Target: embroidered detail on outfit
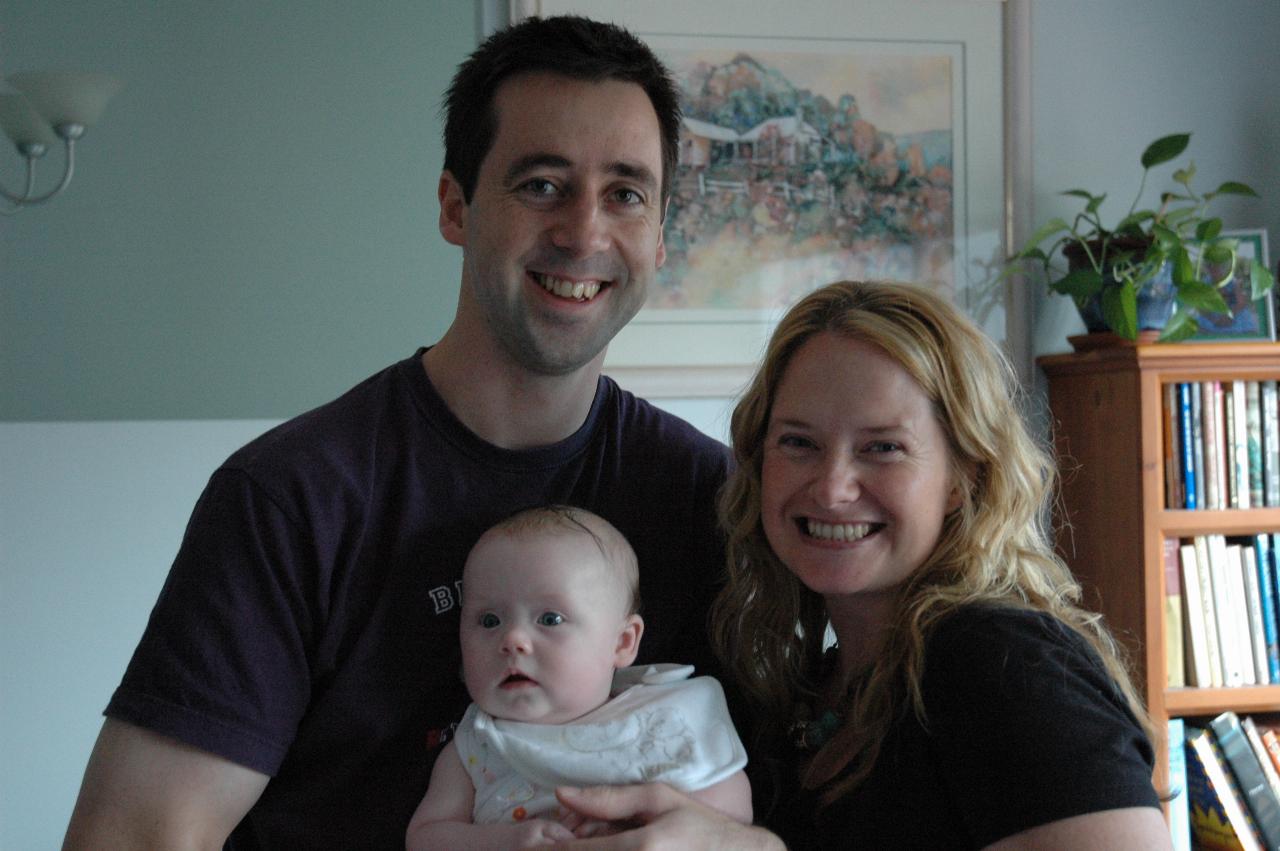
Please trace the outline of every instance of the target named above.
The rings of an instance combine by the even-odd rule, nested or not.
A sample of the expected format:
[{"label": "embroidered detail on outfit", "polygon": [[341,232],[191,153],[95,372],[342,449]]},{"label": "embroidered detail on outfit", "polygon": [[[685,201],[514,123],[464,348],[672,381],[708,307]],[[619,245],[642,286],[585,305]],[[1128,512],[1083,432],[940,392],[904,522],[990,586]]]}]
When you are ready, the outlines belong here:
[{"label": "embroidered detail on outfit", "polygon": [[[796,748],[806,753],[815,752],[828,742],[839,728],[843,718],[833,711],[827,709],[816,721],[801,719],[794,721],[788,728],[788,736]],[[809,714],[806,707],[804,713]]]}]

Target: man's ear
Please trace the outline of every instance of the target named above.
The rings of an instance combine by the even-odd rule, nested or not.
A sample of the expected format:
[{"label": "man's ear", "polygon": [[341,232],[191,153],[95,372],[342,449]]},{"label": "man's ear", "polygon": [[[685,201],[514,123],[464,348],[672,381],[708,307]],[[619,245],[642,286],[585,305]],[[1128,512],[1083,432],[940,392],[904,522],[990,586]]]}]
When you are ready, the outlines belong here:
[{"label": "man's ear", "polygon": [[633,614],[628,616],[619,635],[615,651],[614,667],[619,669],[631,665],[637,656],[641,637],[644,629],[644,623],[639,614]]},{"label": "man's ear", "polygon": [[440,206],[439,221],[439,230],[444,239],[451,244],[464,246],[466,242],[465,227],[466,223],[467,203],[464,197],[461,185],[449,171],[443,171],[438,186],[438,197]]}]

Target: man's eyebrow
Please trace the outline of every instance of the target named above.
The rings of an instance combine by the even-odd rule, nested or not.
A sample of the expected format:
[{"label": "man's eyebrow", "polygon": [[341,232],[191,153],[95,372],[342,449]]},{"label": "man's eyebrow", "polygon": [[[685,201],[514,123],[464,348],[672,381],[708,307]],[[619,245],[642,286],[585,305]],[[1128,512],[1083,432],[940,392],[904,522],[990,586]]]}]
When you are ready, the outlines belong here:
[{"label": "man's eyebrow", "polygon": [[[542,168],[563,169],[571,167],[573,163],[566,157],[550,153],[536,153],[521,157],[512,162],[504,176],[504,185],[509,185],[516,182],[528,173]],[[641,184],[650,190],[658,185],[658,180],[650,168],[642,164],[621,161],[608,164],[607,171],[618,176],[629,179]]]},{"label": "man's eyebrow", "polygon": [[521,157],[512,162],[504,176],[504,184],[511,184],[529,172],[541,168],[567,168],[572,164],[566,157],[548,153],[536,153]]}]

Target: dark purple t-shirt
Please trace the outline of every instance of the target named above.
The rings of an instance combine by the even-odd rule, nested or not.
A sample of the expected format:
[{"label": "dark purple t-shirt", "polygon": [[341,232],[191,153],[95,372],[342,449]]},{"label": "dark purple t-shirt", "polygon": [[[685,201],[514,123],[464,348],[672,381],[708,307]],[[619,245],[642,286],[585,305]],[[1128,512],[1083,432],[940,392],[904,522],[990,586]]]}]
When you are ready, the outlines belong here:
[{"label": "dark purple t-shirt", "polygon": [[364,381],[339,399],[267,432],[231,456],[214,474],[199,501],[144,635],[105,714],[191,744],[272,776],[265,792],[232,836],[231,848],[403,848],[406,823],[424,792],[441,734],[459,719],[469,700],[462,683],[457,635],[461,568],[471,545],[491,523],[523,507],[551,502],[584,505],[609,520],[629,539],[639,556],[645,630],[639,660],[711,665],[706,634],[707,610],[724,557],[715,524],[715,496],[729,465],[726,447],[602,378],[588,420],[572,437],[552,446],[524,451],[502,450],[477,438],[450,413],[424,374],[420,352]]}]

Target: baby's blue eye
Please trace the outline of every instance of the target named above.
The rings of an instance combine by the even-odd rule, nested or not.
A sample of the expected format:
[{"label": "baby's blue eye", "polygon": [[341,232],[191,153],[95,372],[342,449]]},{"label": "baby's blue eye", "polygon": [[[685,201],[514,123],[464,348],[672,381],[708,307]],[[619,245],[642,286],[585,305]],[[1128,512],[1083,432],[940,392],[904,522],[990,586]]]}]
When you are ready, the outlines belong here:
[{"label": "baby's blue eye", "polygon": [[549,611],[540,615],[537,622],[543,626],[555,626],[563,623],[564,619],[561,614]]},{"label": "baby's blue eye", "polygon": [[479,618],[479,624],[482,628],[489,629],[493,629],[499,626],[501,622],[497,615],[490,612],[482,614]]}]

